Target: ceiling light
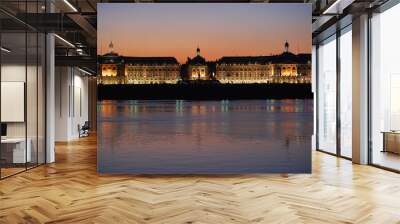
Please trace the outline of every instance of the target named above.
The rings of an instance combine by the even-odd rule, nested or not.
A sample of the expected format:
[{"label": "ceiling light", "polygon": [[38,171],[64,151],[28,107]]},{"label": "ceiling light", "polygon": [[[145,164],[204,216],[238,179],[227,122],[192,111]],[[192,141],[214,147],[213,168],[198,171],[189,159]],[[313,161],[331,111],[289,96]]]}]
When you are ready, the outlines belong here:
[{"label": "ceiling light", "polygon": [[4,47],[1,47],[1,51],[3,51],[7,53],[10,53],[12,51]]},{"label": "ceiling light", "polygon": [[85,70],[78,67],[78,71],[79,70],[84,73],[90,76],[93,75],[93,74]]},{"label": "ceiling light", "polygon": [[343,9],[347,7],[355,1],[353,0],[337,0],[327,8],[322,14],[339,14],[343,13]]},{"label": "ceiling light", "polygon": [[75,48],[75,45],[65,39],[60,36],[56,34],[53,35],[62,41],[66,44],[73,48]]},{"label": "ceiling light", "polygon": [[78,11],[68,0],[64,0],[64,3],[68,5],[74,12],[78,12]]},{"label": "ceiling light", "polygon": [[339,1],[340,0],[338,0],[336,1],[326,9],[323,13],[324,14],[326,14],[330,12],[331,10],[332,9],[337,6],[337,5]]}]

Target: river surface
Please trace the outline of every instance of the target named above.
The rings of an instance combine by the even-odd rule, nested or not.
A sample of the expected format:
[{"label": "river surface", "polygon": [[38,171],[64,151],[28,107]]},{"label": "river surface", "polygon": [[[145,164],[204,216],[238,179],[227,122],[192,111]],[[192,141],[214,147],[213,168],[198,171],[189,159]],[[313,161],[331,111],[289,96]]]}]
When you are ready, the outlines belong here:
[{"label": "river surface", "polygon": [[313,130],[313,100],[257,100],[213,101],[189,101],[177,100],[151,101],[129,100],[127,101],[98,101],[98,172],[103,173],[136,174],[228,174],[251,173],[298,173],[311,172],[311,137]]}]

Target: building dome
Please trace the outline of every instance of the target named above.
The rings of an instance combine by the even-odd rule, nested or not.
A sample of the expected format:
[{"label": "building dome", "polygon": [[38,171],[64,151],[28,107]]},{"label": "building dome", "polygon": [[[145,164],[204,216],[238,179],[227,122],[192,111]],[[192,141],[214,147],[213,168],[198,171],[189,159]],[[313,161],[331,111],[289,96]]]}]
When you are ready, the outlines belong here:
[{"label": "building dome", "polygon": [[197,56],[191,59],[190,59],[188,63],[194,65],[205,65],[206,63],[205,57],[204,59],[202,56],[198,55]]},{"label": "building dome", "polygon": [[196,56],[192,58],[188,58],[188,62],[186,63],[193,65],[205,65],[206,63],[206,62],[205,58],[200,55],[200,49],[201,48],[197,47],[196,52]]}]

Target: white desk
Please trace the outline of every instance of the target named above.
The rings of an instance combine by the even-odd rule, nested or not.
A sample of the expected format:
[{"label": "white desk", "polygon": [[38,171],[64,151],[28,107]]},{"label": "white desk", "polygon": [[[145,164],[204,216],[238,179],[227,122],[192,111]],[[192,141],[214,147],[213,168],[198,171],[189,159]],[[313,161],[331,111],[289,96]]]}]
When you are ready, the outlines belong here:
[{"label": "white desk", "polygon": [[1,144],[9,146],[9,145],[13,145],[13,163],[20,163],[31,162],[31,139],[28,138],[27,141],[28,143],[25,152],[25,138],[4,138],[6,139],[1,139]]}]

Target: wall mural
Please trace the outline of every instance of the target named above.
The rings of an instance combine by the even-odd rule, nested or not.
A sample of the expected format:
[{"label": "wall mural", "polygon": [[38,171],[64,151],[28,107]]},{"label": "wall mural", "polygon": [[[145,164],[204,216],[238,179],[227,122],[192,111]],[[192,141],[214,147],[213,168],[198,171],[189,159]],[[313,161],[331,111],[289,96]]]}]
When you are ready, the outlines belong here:
[{"label": "wall mural", "polygon": [[98,172],[103,173],[144,174],[207,174],[266,173],[311,173],[311,138],[313,126],[313,105],[311,89],[311,4],[240,4],[218,3],[190,4],[116,4],[100,3],[98,10]]}]

